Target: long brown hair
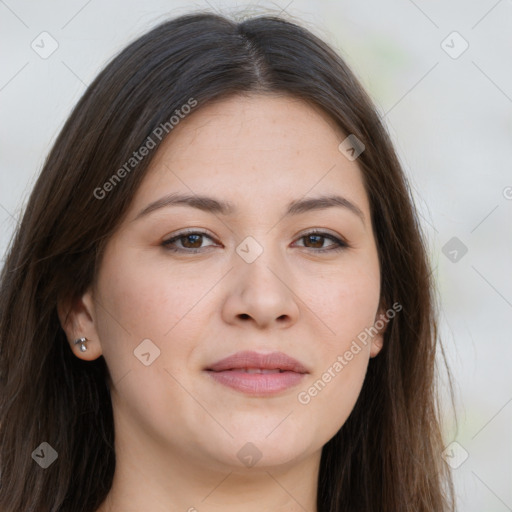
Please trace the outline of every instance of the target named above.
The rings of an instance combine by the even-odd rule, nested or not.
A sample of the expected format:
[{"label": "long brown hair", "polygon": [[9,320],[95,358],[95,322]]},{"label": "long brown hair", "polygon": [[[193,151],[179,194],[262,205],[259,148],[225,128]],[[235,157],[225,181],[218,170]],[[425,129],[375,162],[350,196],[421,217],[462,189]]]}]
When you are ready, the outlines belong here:
[{"label": "long brown hair", "polygon": [[[449,469],[441,458],[443,446],[436,375],[438,339],[434,285],[412,194],[387,133],[369,97],[340,56],[331,47],[299,24],[271,14],[235,21],[216,14],[197,12],[164,22],[129,45],[107,65],[88,88],[63,127],[43,167],[8,250],[1,276],[0,303],[0,510],[22,512],[94,512],[104,500],[111,486],[115,469],[114,428],[108,370],[103,357],[87,363],[73,355],[57,315],[58,300],[78,298],[95,279],[105,245],[121,221],[161,141],[153,136],[157,147],[112,185],[107,199],[98,192],[160,126],[192,98],[200,105],[240,93],[287,93],[322,108],[346,134],[354,134],[366,147],[357,160],[364,176],[381,267],[382,304],[400,303],[404,309],[388,323],[381,354],[370,360],[366,378],[354,410],[337,434],[323,447],[318,483],[318,512],[366,511],[446,512],[454,509],[453,486]],[[58,453],[57,461],[45,470],[34,462],[32,454],[45,441]]]}]

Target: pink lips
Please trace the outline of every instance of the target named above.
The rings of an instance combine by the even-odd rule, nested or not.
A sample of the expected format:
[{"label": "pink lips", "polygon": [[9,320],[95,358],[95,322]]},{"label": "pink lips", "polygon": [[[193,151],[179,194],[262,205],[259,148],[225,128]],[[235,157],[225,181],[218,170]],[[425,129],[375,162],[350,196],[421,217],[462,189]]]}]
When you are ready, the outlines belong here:
[{"label": "pink lips", "polygon": [[268,354],[263,354],[251,351],[243,351],[221,360],[206,368],[207,373],[218,382],[239,391],[253,395],[265,395],[274,394],[297,385],[308,372],[307,368],[298,361],[281,352],[275,352]]}]

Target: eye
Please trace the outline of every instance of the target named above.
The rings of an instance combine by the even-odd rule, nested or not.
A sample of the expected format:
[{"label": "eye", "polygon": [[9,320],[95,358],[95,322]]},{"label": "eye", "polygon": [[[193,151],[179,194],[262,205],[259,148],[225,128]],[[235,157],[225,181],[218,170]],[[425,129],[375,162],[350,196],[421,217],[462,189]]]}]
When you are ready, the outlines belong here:
[{"label": "eye", "polygon": [[[184,252],[193,253],[202,252],[201,249],[209,246],[202,246],[202,241],[206,238],[213,240],[207,233],[199,231],[189,231],[180,233],[161,243],[167,250],[175,252]],[[176,243],[180,243],[182,247],[175,247]]]},{"label": "eye", "polygon": [[[324,232],[315,230],[301,236],[299,239],[300,240],[304,239],[305,243],[304,247],[314,249],[313,253],[314,252],[320,252],[339,251],[349,247],[347,243],[335,236]],[[327,248],[323,248],[323,245],[326,240],[330,240],[334,243]]]},{"label": "eye", "polygon": [[[192,253],[200,253],[206,247],[212,246],[213,244],[203,246],[204,239],[214,240],[206,232],[198,231],[187,231],[179,233],[171,238],[161,243],[168,250],[173,252]],[[335,236],[318,230],[314,230],[301,236],[298,240],[305,240],[303,247],[314,250],[312,252],[320,252],[339,251],[349,247],[347,243]],[[329,240],[333,242],[326,249],[324,245],[325,240]]]}]

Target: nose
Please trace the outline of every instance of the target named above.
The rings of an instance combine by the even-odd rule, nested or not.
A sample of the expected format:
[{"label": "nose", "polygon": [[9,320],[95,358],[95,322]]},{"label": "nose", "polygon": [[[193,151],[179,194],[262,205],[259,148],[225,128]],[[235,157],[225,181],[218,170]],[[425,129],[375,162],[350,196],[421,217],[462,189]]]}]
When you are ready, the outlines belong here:
[{"label": "nose", "polygon": [[229,293],[223,305],[222,314],[224,321],[230,324],[237,324],[241,326],[251,324],[261,329],[276,327],[281,328],[287,328],[296,323],[300,315],[299,299],[294,290],[294,283],[291,274],[284,264],[276,258],[271,258],[266,251],[253,262],[248,263],[239,258],[235,263],[235,267],[230,274],[230,280]]}]

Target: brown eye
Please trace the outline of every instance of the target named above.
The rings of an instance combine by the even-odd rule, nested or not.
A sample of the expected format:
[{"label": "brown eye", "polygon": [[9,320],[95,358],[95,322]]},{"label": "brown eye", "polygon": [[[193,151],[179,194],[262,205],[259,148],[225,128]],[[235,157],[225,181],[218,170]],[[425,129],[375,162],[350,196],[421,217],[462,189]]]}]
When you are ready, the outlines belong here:
[{"label": "brown eye", "polygon": [[[304,248],[312,249],[316,252],[338,251],[348,247],[348,245],[342,240],[332,235],[326,233],[320,232],[311,232],[299,238],[299,240],[304,240]],[[326,240],[330,240],[334,243],[327,246],[327,249],[324,245]]]},{"label": "brown eye", "polygon": [[182,245],[186,248],[200,248],[202,244],[202,235],[196,234],[188,234],[190,235],[185,235],[181,237],[180,238]]},{"label": "brown eye", "polygon": [[210,236],[203,232],[197,232],[188,232],[179,234],[161,243],[167,250],[177,252],[188,252],[195,253],[208,246],[204,246],[202,245],[205,239],[213,240]]},{"label": "brown eye", "polygon": [[[304,237],[306,247],[319,248],[323,248],[324,240],[325,242],[325,237],[318,235],[314,234],[316,235],[308,235]],[[307,245],[310,244],[312,245]]]}]

